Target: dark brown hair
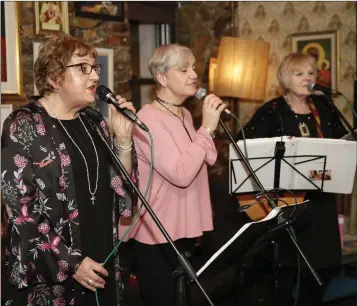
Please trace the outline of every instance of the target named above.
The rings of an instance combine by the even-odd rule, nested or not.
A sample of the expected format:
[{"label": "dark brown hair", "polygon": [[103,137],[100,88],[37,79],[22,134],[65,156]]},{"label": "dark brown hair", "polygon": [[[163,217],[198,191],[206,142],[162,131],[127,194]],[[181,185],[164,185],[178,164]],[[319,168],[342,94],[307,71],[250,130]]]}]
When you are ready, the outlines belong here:
[{"label": "dark brown hair", "polygon": [[41,96],[54,92],[53,87],[49,84],[48,79],[49,78],[54,81],[61,83],[68,64],[74,54],[75,54],[81,57],[88,55],[96,59],[97,53],[94,47],[83,41],[75,38],[69,35],[63,35],[65,36],[53,37],[45,42],[40,46],[39,54],[34,65],[34,78],[36,86]]}]

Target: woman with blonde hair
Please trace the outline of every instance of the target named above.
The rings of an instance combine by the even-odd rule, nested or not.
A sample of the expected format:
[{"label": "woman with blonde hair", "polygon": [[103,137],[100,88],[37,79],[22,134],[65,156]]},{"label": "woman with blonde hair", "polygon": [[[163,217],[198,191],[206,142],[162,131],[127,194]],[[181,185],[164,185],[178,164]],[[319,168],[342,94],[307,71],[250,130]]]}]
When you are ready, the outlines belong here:
[{"label": "woman with blonde hair", "polygon": [[[277,72],[277,77],[284,92],[283,96],[275,98],[263,104],[256,112],[244,128],[246,138],[260,138],[286,136],[321,138],[340,138],[347,133],[337,114],[322,95],[317,95],[309,89],[308,84],[316,82],[317,70],[316,60],[311,55],[300,53],[291,53],[286,56],[279,65]],[[302,305],[321,305],[323,293],[328,283],[337,272],[341,257],[341,249],[337,213],[337,207],[334,195],[315,191],[306,193],[305,199],[311,199],[306,209],[294,225],[298,242],[311,264],[322,278],[324,286],[320,288],[312,277],[304,262],[302,260],[303,276],[301,294],[299,299]],[[287,305],[291,299],[292,289],[296,280],[295,276],[297,255],[296,249],[284,232],[279,242],[280,250],[279,260],[282,291],[280,290],[283,305]],[[262,261],[271,261],[272,250],[259,256]],[[259,269],[257,279],[261,278],[260,273],[265,269]],[[237,138],[241,138],[241,134]]]},{"label": "woman with blonde hair", "polygon": [[[220,99],[211,93],[205,97],[203,103],[201,128],[195,130],[191,115],[183,105],[184,101],[190,96],[194,96],[197,89],[197,75],[195,69],[195,59],[190,49],[178,44],[162,45],[154,51],[149,60],[149,69],[158,86],[156,97],[150,104],[146,104],[138,113],[138,117],[146,124],[152,133],[154,144],[154,166],[152,183],[147,200],[178,248],[181,252],[192,251],[196,238],[213,229],[211,204],[209,194],[207,166],[213,165],[217,158],[217,154],[213,139],[221,112],[226,107]],[[143,209],[139,221],[129,234],[128,239],[133,239],[133,248],[136,261],[136,274],[141,295],[145,305],[166,306],[175,305],[175,297],[176,283],[172,273],[179,265],[176,255],[148,213]],[[150,142],[148,136],[138,129],[134,128],[134,139],[138,154],[141,192],[145,190],[149,176],[150,152]],[[124,231],[123,225],[120,225],[120,232]]]}]

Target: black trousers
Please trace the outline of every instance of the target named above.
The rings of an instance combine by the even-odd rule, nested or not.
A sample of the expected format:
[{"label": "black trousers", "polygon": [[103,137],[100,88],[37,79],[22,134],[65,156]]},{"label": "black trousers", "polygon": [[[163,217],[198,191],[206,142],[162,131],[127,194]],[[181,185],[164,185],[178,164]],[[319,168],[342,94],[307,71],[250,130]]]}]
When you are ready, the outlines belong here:
[{"label": "black trousers", "polygon": [[[136,241],[132,241],[133,254],[135,259],[134,264],[134,268],[142,300],[145,306],[176,306],[176,296],[177,284],[176,279],[173,275],[173,272],[180,266],[176,254],[169,243],[153,245],[144,244]],[[195,239],[185,239],[175,240],[175,244],[181,254],[187,252],[191,253],[194,248]]]}]

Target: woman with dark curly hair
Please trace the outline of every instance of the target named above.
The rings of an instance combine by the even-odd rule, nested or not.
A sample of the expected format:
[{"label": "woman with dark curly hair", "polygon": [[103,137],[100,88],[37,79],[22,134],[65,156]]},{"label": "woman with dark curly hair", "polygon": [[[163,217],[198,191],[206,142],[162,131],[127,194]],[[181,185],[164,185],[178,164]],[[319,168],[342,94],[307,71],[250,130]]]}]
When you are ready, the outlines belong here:
[{"label": "woman with dark curly hair", "polygon": [[[110,154],[99,134],[108,142],[136,183],[138,182],[136,154],[132,140],[132,123],[124,117],[111,106],[107,123],[100,114],[90,115],[88,106],[95,101],[95,94],[101,68],[96,62],[96,51],[91,45],[69,36],[50,39],[42,45],[35,66],[34,78],[41,97],[37,99],[31,98],[29,103],[13,112],[5,121],[2,136],[2,194],[9,220],[6,239],[6,282],[5,297],[6,305],[96,305],[95,292],[97,290],[100,304],[107,306],[121,305],[122,284],[118,256],[113,257],[103,266],[103,262],[114,247],[118,239],[117,226],[119,215],[129,216],[136,199],[121,176],[113,166]],[[135,112],[133,105],[117,95],[120,106]]]}]

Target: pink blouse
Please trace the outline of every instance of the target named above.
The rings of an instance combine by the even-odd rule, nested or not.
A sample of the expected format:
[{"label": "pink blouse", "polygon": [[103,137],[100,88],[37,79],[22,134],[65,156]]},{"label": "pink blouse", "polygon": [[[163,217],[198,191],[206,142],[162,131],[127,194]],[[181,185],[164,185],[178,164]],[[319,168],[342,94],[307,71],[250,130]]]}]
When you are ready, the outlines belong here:
[{"label": "pink blouse", "polygon": [[[171,237],[174,241],[181,238],[190,238],[202,236],[203,232],[213,230],[212,213],[208,181],[207,164],[212,165],[216,161],[217,153],[214,143],[205,128],[201,127],[198,131],[195,130],[190,112],[183,107],[185,125],[193,141],[191,141],[180,119],[147,103],[137,114],[140,120],[146,124],[152,134],[154,145],[154,166],[151,186],[147,197],[147,201]],[[142,243],[149,244],[158,244],[167,242],[147,211],[144,206],[141,215],[136,224],[124,240],[126,241],[132,238]],[[139,183],[140,192],[144,195],[148,181],[150,158],[150,139],[147,133],[138,128],[134,127],[133,134],[138,157]],[[123,235],[133,219],[121,218],[119,225],[119,238]]]}]

